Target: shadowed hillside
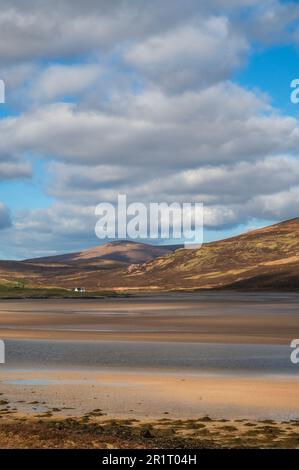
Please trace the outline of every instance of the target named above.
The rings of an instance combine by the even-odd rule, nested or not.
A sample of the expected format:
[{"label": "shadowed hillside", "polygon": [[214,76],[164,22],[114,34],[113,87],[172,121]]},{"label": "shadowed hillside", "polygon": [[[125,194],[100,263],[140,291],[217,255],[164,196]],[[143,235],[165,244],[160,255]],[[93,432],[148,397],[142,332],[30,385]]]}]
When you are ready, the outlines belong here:
[{"label": "shadowed hillside", "polygon": [[78,285],[93,290],[112,290],[133,292],[146,291],[210,289],[228,288],[233,289],[299,289],[299,217],[279,224],[249,232],[229,239],[205,244],[199,250],[179,249],[173,251],[175,247],[159,247],[131,242],[114,242],[78,253],[19,262],[7,261],[0,262],[0,274],[2,281],[17,286],[24,278],[27,286],[57,286],[69,289]]},{"label": "shadowed hillside", "polygon": [[170,288],[177,287],[189,288],[196,287],[213,288],[217,287],[252,288],[299,288],[299,218],[297,218],[268,227],[249,232],[232,238],[203,245],[199,250],[189,250],[181,249],[162,258],[155,260],[140,268],[135,277],[157,280]]}]

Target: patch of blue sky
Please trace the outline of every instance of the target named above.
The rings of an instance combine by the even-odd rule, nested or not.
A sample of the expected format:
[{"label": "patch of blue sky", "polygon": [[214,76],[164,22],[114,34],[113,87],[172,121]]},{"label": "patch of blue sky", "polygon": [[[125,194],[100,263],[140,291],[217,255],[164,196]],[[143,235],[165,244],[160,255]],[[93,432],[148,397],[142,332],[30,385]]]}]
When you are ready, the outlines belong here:
[{"label": "patch of blue sky", "polygon": [[44,161],[38,159],[32,158],[32,178],[25,178],[14,180],[10,180],[2,181],[0,185],[0,201],[9,207],[12,211],[26,209],[30,208],[31,209],[45,208],[50,206],[54,199],[45,192],[45,188],[47,180],[47,174]]},{"label": "patch of blue sky", "polygon": [[0,105],[0,119],[3,119],[8,117],[17,115],[18,113],[16,109],[15,109],[6,102]]},{"label": "patch of blue sky", "polygon": [[285,45],[281,46],[277,46],[262,50],[256,50],[249,58],[247,64],[237,71],[234,75],[233,80],[242,86],[248,89],[253,90],[257,89],[269,96],[271,105],[277,109],[280,113],[293,116],[299,119],[299,105],[295,105],[291,102],[290,97],[292,90],[290,86],[292,80],[299,77],[299,52],[297,48],[292,46]]}]

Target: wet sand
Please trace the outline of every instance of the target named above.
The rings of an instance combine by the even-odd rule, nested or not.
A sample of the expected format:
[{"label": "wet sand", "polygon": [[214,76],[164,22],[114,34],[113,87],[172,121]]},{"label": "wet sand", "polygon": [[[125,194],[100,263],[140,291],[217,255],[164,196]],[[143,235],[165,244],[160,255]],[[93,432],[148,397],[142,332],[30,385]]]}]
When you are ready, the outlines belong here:
[{"label": "wet sand", "polygon": [[201,376],[171,374],[117,373],[55,370],[51,371],[9,372],[2,377],[0,404],[0,448],[169,448],[235,448],[299,448],[299,430],[297,389],[299,380],[282,377],[271,378],[267,377],[261,378]]},{"label": "wet sand", "polygon": [[45,371],[39,370],[27,371],[10,370],[1,374],[1,392],[12,408],[16,408],[19,412],[33,415],[46,412],[54,408],[60,409],[62,416],[81,416],[98,408],[111,417],[134,418],[142,419],[149,418],[162,418],[167,414],[169,418],[182,419],[198,417],[207,414],[214,418],[235,418],[287,420],[299,417],[298,387],[299,377],[268,376],[266,377],[205,374],[171,373],[132,371],[112,372],[79,370],[75,371],[59,370]]},{"label": "wet sand", "polygon": [[299,296],[295,294],[282,295],[268,294],[226,294],[220,295],[196,294],[149,297],[148,298],[93,300],[70,300],[0,301],[0,338],[39,339],[60,339],[126,341],[153,341],[243,343],[252,344],[289,344],[291,340],[299,335]]},{"label": "wet sand", "polygon": [[[6,301],[0,303],[0,337],[7,343],[7,363],[0,368],[0,447],[9,446],[9,435],[16,437],[10,441],[12,446],[47,446],[47,441],[29,440],[30,433],[38,432],[51,435],[52,426],[61,426],[67,436],[74,428],[73,444],[66,439],[61,446],[103,446],[107,444],[119,447],[134,445],[144,447],[149,446],[138,434],[156,421],[167,420],[169,435],[163,440],[155,426],[153,441],[158,447],[185,446],[274,446],[299,447],[299,435],[296,430],[299,416],[299,367],[290,363],[290,341],[299,336],[299,295],[276,295],[218,294],[214,296],[205,295],[159,296],[154,298],[119,299],[78,301]],[[124,422],[115,428],[124,430],[123,438],[117,434],[113,442],[109,441],[108,430],[102,440],[97,434],[94,444],[79,439],[82,422],[86,427],[85,431],[93,437],[92,419],[100,420],[103,429],[103,420],[138,420],[138,432],[129,430]],[[259,420],[273,420],[272,428],[250,436],[248,428],[258,426]],[[201,427],[198,422],[207,416],[212,420],[218,420],[219,429]],[[188,425],[197,430],[189,443]],[[224,421],[236,430],[231,432],[220,427]],[[28,432],[28,439],[22,441],[21,426]],[[178,421],[186,420],[181,431],[176,428]],[[240,441],[237,435],[241,432],[243,436]],[[246,426],[239,420],[248,420]],[[51,445],[56,446],[54,437]],[[126,441],[125,434],[131,437]]]}]

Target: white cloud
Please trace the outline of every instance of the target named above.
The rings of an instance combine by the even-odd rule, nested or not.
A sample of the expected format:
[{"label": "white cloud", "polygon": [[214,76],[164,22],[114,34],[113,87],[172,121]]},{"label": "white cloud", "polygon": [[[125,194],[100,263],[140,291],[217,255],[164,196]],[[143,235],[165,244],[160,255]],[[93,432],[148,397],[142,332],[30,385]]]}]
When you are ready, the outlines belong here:
[{"label": "white cloud", "polygon": [[32,89],[30,93],[31,97],[36,101],[40,103],[44,101],[52,101],[62,97],[69,96],[82,92],[95,83],[99,78],[102,72],[101,67],[93,64],[75,65],[71,66],[61,65],[52,65],[43,70],[36,80],[32,83]]},{"label": "white cloud", "polygon": [[[0,180],[31,177],[31,169],[28,159],[36,156],[46,162],[45,190],[55,201],[51,207],[14,213],[14,227],[1,232],[1,240],[21,257],[45,254],[44,249],[63,251],[80,248],[94,240],[94,206],[104,200],[115,200],[118,192],[127,192],[130,200],[203,200],[206,206],[205,219],[207,226],[216,228],[262,218],[282,218],[296,214],[299,182],[298,156],[299,136],[299,121],[294,117],[284,115],[271,107],[269,98],[261,93],[246,90],[231,81],[232,74],[247,58],[252,49],[252,40],[262,44],[275,44],[278,40],[296,42],[296,29],[293,24],[298,15],[298,6],[271,0],[262,3],[255,0],[211,0],[207,2],[173,0],[164,2],[157,0],[84,0],[54,0],[50,3],[33,1],[2,0],[0,15],[0,76],[5,79],[10,107],[20,112],[0,119]],[[10,216],[7,208],[0,206],[0,226],[9,226]],[[65,97],[75,97],[73,104],[65,104]]]},{"label": "white cloud", "polygon": [[248,17],[247,22],[243,22],[243,26],[248,36],[256,40],[263,45],[270,45],[296,43],[298,39],[297,33],[298,29],[299,11],[299,6],[296,1],[292,1],[266,0],[267,1],[259,2],[252,10]]},{"label": "white cloud", "polygon": [[[231,83],[225,83],[197,92],[186,93],[177,97],[167,97],[161,93],[151,94],[144,93],[141,97],[131,96],[123,109],[115,114],[115,104],[109,109],[96,112],[83,111],[70,104],[62,104],[50,105],[14,118],[3,119],[0,123],[0,132],[3,136],[0,145],[0,154],[13,154],[30,152],[72,163],[92,165],[125,163],[126,166],[146,166],[160,168],[172,166],[186,168],[195,167],[199,164],[211,164],[231,162],[239,160],[252,160],[270,155],[297,152],[299,141],[299,127],[296,118],[280,116],[274,112],[265,114],[269,104],[254,95]],[[161,117],[157,120],[157,109]]]},{"label": "white cloud", "polygon": [[197,4],[198,12],[202,10],[194,0],[163,2],[152,0],[150,6],[147,0],[112,0],[108,2],[104,0],[86,0],[83,5],[82,2],[70,0],[53,0],[50,4],[46,2],[37,3],[33,0],[27,0],[26,4],[15,0],[2,0],[0,15],[0,58],[2,62],[14,62],[37,59],[71,56],[99,51],[103,52],[113,49],[124,41],[137,40],[184,21],[194,13],[194,9]]},{"label": "white cloud", "polygon": [[[14,217],[14,225],[1,233],[2,247],[6,243],[6,256],[10,257],[23,259],[35,256],[43,256],[50,253],[76,251],[88,245],[96,245],[98,241],[94,232],[94,228],[96,221],[94,214],[94,207],[82,206],[71,204],[56,203],[48,208],[17,211]],[[1,219],[1,205],[0,207],[0,221]]]},{"label": "white cloud", "polygon": [[233,70],[240,65],[244,56],[249,51],[249,45],[246,39],[239,33],[233,30],[227,17],[211,17],[200,22],[196,22],[182,26],[157,36],[151,37],[145,41],[133,46],[125,55],[127,61],[140,69],[144,75],[157,84],[167,90],[178,92],[187,89],[194,89],[204,86],[208,86],[215,82],[228,78]]},{"label": "white cloud", "polygon": [[0,160],[0,180],[10,180],[20,178],[30,178],[32,175],[32,171],[30,163],[23,160],[24,159],[18,159],[8,158]]}]

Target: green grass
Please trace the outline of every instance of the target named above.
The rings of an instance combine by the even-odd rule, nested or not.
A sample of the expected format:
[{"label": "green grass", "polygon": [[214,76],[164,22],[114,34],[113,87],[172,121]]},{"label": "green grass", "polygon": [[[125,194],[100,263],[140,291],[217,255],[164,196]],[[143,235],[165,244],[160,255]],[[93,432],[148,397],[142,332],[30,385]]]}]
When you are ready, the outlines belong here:
[{"label": "green grass", "polygon": [[52,287],[45,288],[33,287],[17,287],[14,283],[10,283],[4,282],[0,284],[0,299],[58,299],[79,298],[79,299],[90,298],[122,297],[125,295],[123,294],[112,291],[107,290],[103,291],[89,291],[82,293],[77,293],[67,289]]}]

